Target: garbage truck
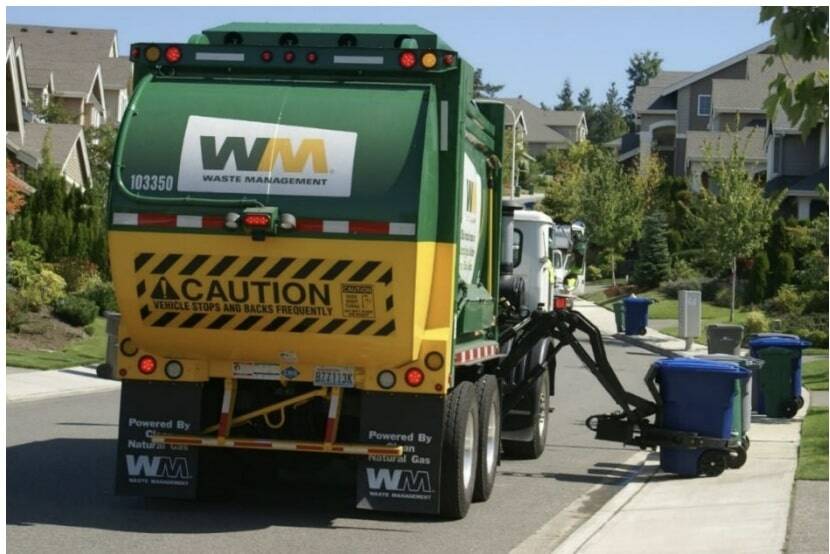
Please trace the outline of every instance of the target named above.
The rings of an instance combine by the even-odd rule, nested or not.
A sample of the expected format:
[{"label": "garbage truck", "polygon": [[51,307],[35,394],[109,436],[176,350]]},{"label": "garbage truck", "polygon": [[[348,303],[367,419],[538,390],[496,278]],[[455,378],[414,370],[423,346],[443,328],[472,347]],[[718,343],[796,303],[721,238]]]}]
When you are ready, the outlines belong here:
[{"label": "garbage truck", "polygon": [[[227,24],[198,33],[185,43],[144,42],[131,45],[135,86],[116,141],[109,188],[108,239],[112,275],[119,307],[111,367],[121,386],[115,492],[146,497],[197,498],[233,484],[247,453],[266,463],[254,480],[283,466],[336,455],[356,460],[356,503],[358,508],[464,517],[471,503],[489,498],[501,457],[536,458],[544,451],[557,350],[570,345],[621,407],[621,412],[589,419],[599,438],[647,447],[668,440],[677,447],[708,446],[726,455],[728,444],[689,433],[670,433],[649,422],[658,404],[625,392],[606,360],[599,331],[560,295],[541,307],[514,270],[514,213],[521,207],[501,199],[504,105],[475,99],[473,66],[432,32],[416,26],[280,24]],[[577,331],[588,334],[593,356],[574,338]]]}]

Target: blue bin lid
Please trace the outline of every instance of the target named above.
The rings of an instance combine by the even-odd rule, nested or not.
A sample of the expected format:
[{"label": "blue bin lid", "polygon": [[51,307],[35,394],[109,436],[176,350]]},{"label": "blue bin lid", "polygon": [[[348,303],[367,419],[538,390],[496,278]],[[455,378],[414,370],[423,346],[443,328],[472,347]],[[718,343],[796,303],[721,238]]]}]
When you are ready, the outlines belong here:
[{"label": "blue bin lid", "polygon": [[747,377],[751,374],[746,368],[742,367],[736,363],[718,360],[694,358],[679,358],[666,358],[655,361],[655,364],[660,372],[677,373],[688,373],[729,374],[738,377]]},{"label": "blue bin lid", "polygon": [[811,342],[791,336],[780,335],[778,336],[767,336],[757,337],[750,340],[749,343],[750,348],[764,348],[771,347],[794,348],[806,348],[810,346]]},{"label": "blue bin lid", "polygon": [[752,369],[758,368],[763,366],[763,360],[752,357],[746,357],[728,354],[701,354],[696,356],[693,358],[711,361],[717,361],[734,363]]},{"label": "blue bin lid", "polygon": [[653,302],[653,299],[645,297],[628,296],[624,298],[624,303],[644,303],[649,304]]}]

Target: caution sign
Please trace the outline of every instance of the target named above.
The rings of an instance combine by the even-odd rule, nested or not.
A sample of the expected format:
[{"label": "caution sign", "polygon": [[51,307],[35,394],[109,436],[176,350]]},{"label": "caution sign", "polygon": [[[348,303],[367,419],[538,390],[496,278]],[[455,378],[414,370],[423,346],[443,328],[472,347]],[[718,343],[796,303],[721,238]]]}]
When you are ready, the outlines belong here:
[{"label": "caution sign", "polygon": [[221,330],[366,335],[385,336],[393,334],[395,330],[392,266],[388,263],[374,260],[328,259],[317,258],[216,256],[208,254],[148,253],[135,255],[136,292],[142,320],[148,326]]}]

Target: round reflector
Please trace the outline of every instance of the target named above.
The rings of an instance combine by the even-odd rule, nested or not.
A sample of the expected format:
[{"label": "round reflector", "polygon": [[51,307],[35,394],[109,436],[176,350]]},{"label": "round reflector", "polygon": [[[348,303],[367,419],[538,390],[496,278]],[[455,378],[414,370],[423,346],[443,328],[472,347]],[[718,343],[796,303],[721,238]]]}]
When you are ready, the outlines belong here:
[{"label": "round reflector", "polygon": [[431,52],[427,52],[422,55],[421,60],[421,65],[427,69],[431,69],[435,67],[438,63],[438,59],[435,53]]},{"label": "round reflector", "polygon": [[124,356],[131,357],[137,353],[138,349],[133,342],[130,337],[126,337],[120,344],[120,348],[121,352]]},{"label": "round reflector", "polygon": [[140,357],[138,363],[138,368],[140,372],[146,375],[153,373],[156,369],[156,359],[149,355],[145,355]]},{"label": "round reflector", "polygon": [[439,369],[443,366],[444,360],[443,355],[436,351],[428,353],[425,359],[425,364],[428,369],[435,371]]},{"label": "round reflector", "polygon": [[406,371],[405,376],[405,380],[407,384],[413,387],[419,386],[423,383],[424,379],[424,375],[423,371],[417,368],[411,368]]},{"label": "round reflector", "polygon": [[178,379],[183,373],[183,367],[180,362],[175,360],[170,360],[165,366],[165,373],[169,379]]},{"label": "round reflector", "polygon": [[388,370],[384,370],[378,374],[377,381],[379,386],[384,389],[390,389],[395,385],[396,381],[396,377],[393,372]]},{"label": "round reflector", "polygon": [[415,53],[411,51],[405,51],[400,54],[399,59],[400,66],[405,69],[411,69],[417,64],[417,59]]},{"label": "round reflector", "polygon": [[310,52],[306,54],[306,59],[308,63],[316,63],[316,62],[318,58],[317,54],[314,52]]},{"label": "round reflector", "polygon": [[180,48],[176,46],[168,46],[165,50],[165,60],[169,63],[174,64],[181,60],[182,56],[182,53]]},{"label": "round reflector", "polygon": [[288,51],[284,52],[283,57],[284,61],[288,63],[292,63],[295,59],[295,55],[293,51]]},{"label": "round reflector", "polygon": [[260,56],[263,62],[271,62],[273,58],[273,53],[269,50],[266,50],[262,51]]},{"label": "round reflector", "polygon": [[144,55],[146,60],[150,62],[155,62],[159,60],[161,56],[161,50],[156,46],[151,46],[147,48],[146,47]]}]

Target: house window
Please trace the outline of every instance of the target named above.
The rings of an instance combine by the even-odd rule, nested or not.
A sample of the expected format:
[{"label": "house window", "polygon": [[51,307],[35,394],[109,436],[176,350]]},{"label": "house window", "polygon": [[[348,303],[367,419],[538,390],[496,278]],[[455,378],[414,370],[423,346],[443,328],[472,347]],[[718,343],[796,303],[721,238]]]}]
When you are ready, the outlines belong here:
[{"label": "house window", "polygon": [[697,96],[697,116],[711,116],[711,95],[704,95],[702,94]]}]

